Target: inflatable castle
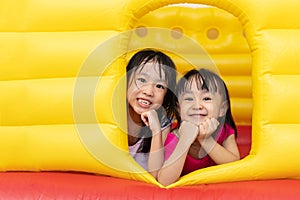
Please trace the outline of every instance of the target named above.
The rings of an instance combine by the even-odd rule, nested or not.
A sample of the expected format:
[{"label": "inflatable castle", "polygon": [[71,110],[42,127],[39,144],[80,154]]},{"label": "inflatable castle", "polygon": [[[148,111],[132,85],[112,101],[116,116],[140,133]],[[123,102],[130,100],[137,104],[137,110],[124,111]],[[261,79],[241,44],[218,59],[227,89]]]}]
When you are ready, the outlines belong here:
[{"label": "inflatable castle", "polygon": [[[0,0],[0,133],[0,197],[6,199],[148,199],[233,199],[250,198],[279,199],[286,198],[295,199],[300,197],[300,162],[299,156],[300,128],[300,78],[299,56],[300,52],[300,3],[294,0],[279,1],[263,0],[192,0],[188,1],[172,0],[73,0],[26,0],[22,1]],[[238,127],[237,141],[242,160],[198,170],[182,177],[177,182],[163,187],[130,156],[127,143],[126,104],[125,96],[126,84],[126,66],[133,53],[144,48],[151,48],[161,50],[172,58],[176,64],[179,76],[192,68],[209,68],[220,74],[227,84],[231,98],[233,115]]]}]

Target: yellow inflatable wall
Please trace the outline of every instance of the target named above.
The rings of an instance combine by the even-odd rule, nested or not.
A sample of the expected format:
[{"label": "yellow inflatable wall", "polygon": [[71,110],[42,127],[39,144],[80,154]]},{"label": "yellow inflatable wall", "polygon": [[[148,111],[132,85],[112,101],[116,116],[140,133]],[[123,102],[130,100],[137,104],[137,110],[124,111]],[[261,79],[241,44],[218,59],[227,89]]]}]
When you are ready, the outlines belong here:
[{"label": "yellow inflatable wall", "polygon": [[0,0],[0,95],[0,171],[53,171],[81,171],[143,181],[161,186],[131,158],[127,149],[125,106],[125,65],[134,51],[148,46],[159,48],[172,56],[176,62],[179,72],[183,73],[192,65],[207,66],[219,71],[228,84],[233,100],[233,111],[238,124],[252,125],[252,146],[250,155],[240,161],[198,170],[184,177],[169,187],[192,184],[224,182],[230,181],[287,178],[299,178],[300,174],[299,147],[300,137],[299,90],[300,86],[298,60],[300,41],[299,3],[292,0],[281,1],[261,0],[226,0],[222,1],[204,0],[193,0],[185,2],[210,5],[218,8],[193,8],[163,7],[174,3],[185,3],[178,0],[116,0],[110,1],[88,0],[71,1],[27,0],[20,2],[8,0]]}]

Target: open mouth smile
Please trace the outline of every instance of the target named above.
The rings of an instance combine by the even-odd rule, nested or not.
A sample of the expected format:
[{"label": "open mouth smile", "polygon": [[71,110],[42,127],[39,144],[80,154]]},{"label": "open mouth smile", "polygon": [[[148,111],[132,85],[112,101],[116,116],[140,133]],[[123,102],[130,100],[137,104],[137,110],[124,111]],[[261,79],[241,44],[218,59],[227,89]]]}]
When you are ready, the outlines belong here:
[{"label": "open mouth smile", "polygon": [[149,101],[145,99],[138,98],[137,100],[139,104],[143,107],[149,107],[152,103]]}]

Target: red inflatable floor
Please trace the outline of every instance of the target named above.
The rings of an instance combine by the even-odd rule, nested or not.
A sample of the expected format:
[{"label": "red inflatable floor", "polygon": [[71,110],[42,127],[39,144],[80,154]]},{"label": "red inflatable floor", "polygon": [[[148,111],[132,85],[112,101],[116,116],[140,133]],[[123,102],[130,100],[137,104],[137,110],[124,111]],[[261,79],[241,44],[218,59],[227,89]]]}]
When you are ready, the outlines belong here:
[{"label": "red inflatable floor", "polygon": [[0,199],[39,199],[37,200],[49,199],[122,199],[126,200],[131,199],[170,199],[174,200],[205,199],[260,199],[300,199],[300,180],[276,180],[254,181],[249,181],[226,183],[212,184],[208,184],[189,186],[167,189],[160,188],[153,185],[141,182],[116,178],[89,174],[56,172],[4,172],[0,174]]}]

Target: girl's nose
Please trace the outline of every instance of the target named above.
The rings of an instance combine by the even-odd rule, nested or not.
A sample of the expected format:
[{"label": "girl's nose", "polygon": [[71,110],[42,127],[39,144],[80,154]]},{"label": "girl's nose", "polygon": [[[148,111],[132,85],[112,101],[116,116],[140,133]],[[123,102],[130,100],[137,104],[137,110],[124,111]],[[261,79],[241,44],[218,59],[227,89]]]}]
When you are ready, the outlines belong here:
[{"label": "girl's nose", "polygon": [[146,84],[148,85],[144,85],[143,88],[143,93],[148,96],[153,96],[154,94],[154,87],[153,89],[154,85],[155,84]]},{"label": "girl's nose", "polygon": [[200,110],[204,108],[202,102],[197,100],[195,103],[195,107],[194,105],[195,109],[199,109]]}]

